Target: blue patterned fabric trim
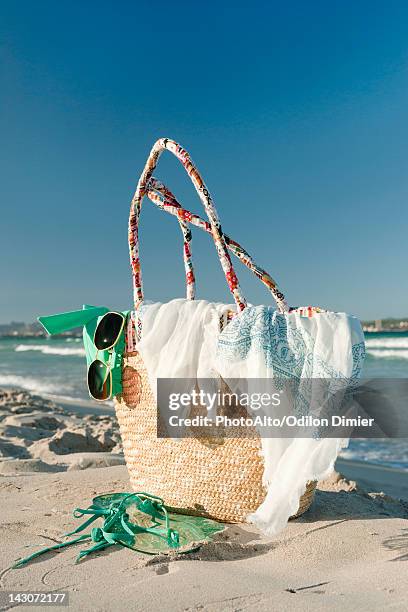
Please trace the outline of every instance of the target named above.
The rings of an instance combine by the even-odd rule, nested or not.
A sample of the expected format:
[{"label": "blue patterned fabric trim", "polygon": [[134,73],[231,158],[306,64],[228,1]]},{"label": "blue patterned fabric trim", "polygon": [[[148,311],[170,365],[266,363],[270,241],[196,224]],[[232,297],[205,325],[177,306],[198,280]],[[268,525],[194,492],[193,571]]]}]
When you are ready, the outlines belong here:
[{"label": "blue patterned fabric trim", "polygon": [[[344,377],[342,373],[336,370],[314,353],[315,340],[306,329],[298,329],[289,315],[281,314],[272,308],[264,306],[248,307],[229,323],[220,335],[218,343],[218,356],[230,361],[245,360],[250,352],[263,353],[266,367],[272,370],[274,374],[288,378],[296,378],[312,376],[317,377]],[[356,378],[360,375],[365,353],[365,346],[363,341],[352,346],[352,358],[353,362],[351,378]]]},{"label": "blue patterned fabric trim", "polygon": [[351,352],[352,364],[350,376],[347,376],[322,359],[315,351],[315,340],[305,327],[300,329],[291,315],[280,314],[272,308],[264,306],[248,307],[228,324],[219,337],[218,346],[218,357],[233,362],[245,360],[251,354],[262,354],[266,367],[270,370],[277,388],[290,387],[294,400],[294,413],[299,416],[309,414],[310,399],[312,391],[312,379],[321,378],[330,379],[330,393],[333,393],[333,401],[339,401],[335,394],[337,389],[352,391],[360,376],[365,354],[364,341],[354,344]]}]

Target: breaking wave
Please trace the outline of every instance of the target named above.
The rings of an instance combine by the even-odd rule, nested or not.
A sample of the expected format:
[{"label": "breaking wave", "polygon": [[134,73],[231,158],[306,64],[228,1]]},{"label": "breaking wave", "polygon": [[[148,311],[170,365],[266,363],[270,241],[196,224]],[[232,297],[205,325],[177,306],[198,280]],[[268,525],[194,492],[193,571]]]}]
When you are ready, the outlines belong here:
[{"label": "breaking wave", "polygon": [[19,344],[15,349],[16,352],[38,351],[44,354],[54,355],[71,356],[84,356],[86,351],[82,348],[66,347],[61,347],[46,345],[41,345]]},{"label": "breaking wave", "polygon": [[24,376],[8,374],[0,374],[0,386],[7,387],[15,387],[40,394],[45,393],[58,393],[61,389],[61,385],[58,385],[46,382],[46,381]]}]

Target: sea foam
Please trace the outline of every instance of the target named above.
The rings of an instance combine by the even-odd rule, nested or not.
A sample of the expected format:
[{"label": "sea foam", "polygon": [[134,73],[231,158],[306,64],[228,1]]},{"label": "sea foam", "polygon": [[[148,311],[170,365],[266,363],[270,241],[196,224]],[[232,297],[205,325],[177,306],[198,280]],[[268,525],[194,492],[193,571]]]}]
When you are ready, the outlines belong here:
[{"label": "sea foam", "polygon": [[38,351],[44,354],[56,355],[69,356],[84,356],[86,351],[82,348],[66,347],[61,347],[46,345],[41,345],[19,344],[15,349],[16,352]]},{"label": "sea foam", "polygon": [[373,349],[367,348],[367,354],[372,357],[381,359],[385,358],[392,359],[401,359],[408,360],[408,350],[388,349]]},{"label": "sea foam", "polygon": [[393,337],[371,338],[366,338],[365,343],[367,349],[377,348],[380,349],[382,348],[387,349],[408,349],[408,337],[404,336],[405,337]]},{"label": "sea foam", "polygon": [[7,387],[15,387],[29,391],[36,392],[34,393],[54,394],[59,392],[61,386],[56,384],[48,383],[46,381],[24,376],[9,374],[0,374],[0,386]]}]

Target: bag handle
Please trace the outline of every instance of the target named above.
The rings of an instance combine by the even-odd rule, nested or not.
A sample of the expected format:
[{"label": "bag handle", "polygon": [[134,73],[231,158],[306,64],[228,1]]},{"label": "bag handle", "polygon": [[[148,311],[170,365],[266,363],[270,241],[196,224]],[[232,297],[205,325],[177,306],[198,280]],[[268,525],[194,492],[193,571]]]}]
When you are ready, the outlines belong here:
[{"label": "bag handle", "polygon": [[181,163],[190,177],[204,207],[210,223],[212,235],[223,270],[229,287],[239,311],[243,310],[246,306],[246,301],[242,293],[228,252],[218,216],[211,196],[200,174],[190,158],[189,153],[173,140],[165,138],[157,141],[152,148],[143,171],[141,175],[131,204],[129,220],[129,249],[133,280],[134,304],[136,311],[143,300],[143,292],[139,250],[138,228],[142,202],[145,195],[147,186],[161,154],[166,149],[173,153]]},{"label": "bag handle", "polygon": [[[179,214],[175,213],[178,218],[179,225],[183,236],[183,256],[186,279],[186,299],[195,300],[195,276],[191,248],[192,236],[188,221],[188,215]],[[150,200],[149,193],[157,193],[152,191],[154,188],[162,194],[166,201],[171,202],[175,208],[181,209],[181,207],[172,193],[161,181],[152,177],[148,183],[149,189],[147,189],[146,194]],[[159,208],[163,208],[158,203]],[[205,223],[210,227],[208,223],[203,221]]]},{"label": "bag handle", "polygon": [[[149,182],[146,194],[150,201],[155,204],[161,209],[177,217],[181,227],[181,223],[187,221],[192,225],[200,228],[208,233],[212,233],[210,224],[199,216],[182,207],[170,190],[159,180],[152,176]],[[287,312],[289,309],[284,296],[278,287],[276,282],[268,273],[255,263],[253,259],[245,249],[237,242],[233,240],[226,234],[223,235],[228,248],[239,260],[259,278],[271,293],[275,301],[280,312]],[[184,243],[184,259],[186,270],[187,299],[192,291],[194,296],[195,280],[190,246]],[[183,235],[185,230],[182,227]],[[191,286],[192,290],[188,291]]]},{"label": "bag handle", "polygon": [[[205,209],[209,222],[208,228],[201,225],[205,222],[199,217],[181,208],[173,194],[163,186],[161,191],[165,190],[165,198],[168,204],[178,209],[177,215],[182,222],[189,221],[201,227],[212,234],[218,255],[229,287],[239,312],[246,307],[246,301],[241,291],[228,251],[226,238],[223,233],[217,212],[211,196],[200,174],[190,158],[189,153],[173,140],[165,138],[157,141],[152,148],[143,171],[141,175],[131,204],[129,220],[129,249],[133,280],[134,304],[136,311],[143,300],[143,292],[141,268],[140,263],[138,230],[142,201],[154,184],[159,185],[158,181],[151,183],[153,171],[156,167],[161,154],[166,149],[173,153],[182,164],[190,178]],[[263,270],[256,265],[245,250],[237,243],[228,238],[229,248],[270,288],[279,308],[283,313],[289,310],[283,295],[279,290],[271,277]],[[191,270],[192,285],[191,293],[194,297],[194,276],[189,245],[191,238],[187,224],[180,223],[184,238],[184,258],[187,275]],[[194,223],[193,218],[200,222]]]}]

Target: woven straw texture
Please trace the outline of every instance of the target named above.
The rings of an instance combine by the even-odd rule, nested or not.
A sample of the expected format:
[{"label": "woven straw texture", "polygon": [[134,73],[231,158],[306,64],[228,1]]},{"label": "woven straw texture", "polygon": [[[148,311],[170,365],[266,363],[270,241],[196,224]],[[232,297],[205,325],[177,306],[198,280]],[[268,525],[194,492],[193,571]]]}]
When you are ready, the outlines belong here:
[{"label": "woven straw texture", "polygon": [[[136,491],[148,491],[163,498],[168,506],[183,513],[210,517],[225,522],[243,522],[248,514],[256,510],[265,498],[265,490],[262,485],[263,461],[260,455],[260,439],[255,430],[249,437],[247,427],[244,431],[237,428],[233,438],[213,439],[197,437],[198,432],[191,430],[191,437],[175,440],[158,438],[157,407],[141,357],[136,352],[124,355],[123,372],[123,393],[117,396],[115,403],[116,412],[120,427],[125,457],[132,487]],[[304,513],[312,503],[316,482],[307,483],[307,488],[300,501],[296,517]]]}]

